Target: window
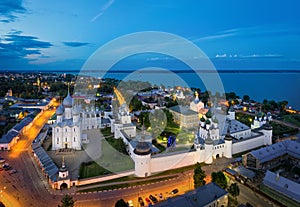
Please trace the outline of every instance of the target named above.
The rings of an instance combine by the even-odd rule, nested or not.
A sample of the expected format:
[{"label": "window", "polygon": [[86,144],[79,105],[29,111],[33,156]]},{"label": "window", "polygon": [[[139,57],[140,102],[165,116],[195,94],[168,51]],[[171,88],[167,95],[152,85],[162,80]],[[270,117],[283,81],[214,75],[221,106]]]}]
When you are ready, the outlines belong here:
[{"label": "window", "polygon": [[67,132],[67,128],[66,127],[65,132]]},{"label": "window", "polygon": [[57,132],[59,132],[59,128],[57,128]]},{"label": "window", "polygon": [[75,143],[76,139],[74,136],[74,141]]},{"label": "window", "polygon": [[59,144],[59,138],[57,136],[57,144]]},{"label": "window", "polygon": [[74,133],[76,131],[74,127]]},{"label": "window", "polygon": [[67,138],[65,138],[65,142],[67,142]]}]

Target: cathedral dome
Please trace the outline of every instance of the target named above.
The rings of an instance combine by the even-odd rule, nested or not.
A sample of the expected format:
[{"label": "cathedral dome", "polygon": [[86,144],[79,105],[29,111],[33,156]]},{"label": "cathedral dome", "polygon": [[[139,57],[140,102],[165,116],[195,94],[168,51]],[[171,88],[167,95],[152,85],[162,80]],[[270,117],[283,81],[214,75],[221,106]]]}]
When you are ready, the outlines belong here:
[{"label": "cathedral dome", "polygon": [[209,137],[205,139],[205,145],[212,145],[213,144],[213,140]]},{"label": "cathedral dome", "polygon": [[263,126],[263,129],[268,130],[272,130],[272,126],[268,123],[270,122],[266,122]]},{"label": "cathedral dome", "polygon": [[63,106],[66,108],[71,108],[73,104],[73,100],[69,93],[68,93],[67,97],[63,100]]},{"label": "cathedral dome", "polygon": [[151,153],[151,149],[147,142],[138,142],[138,143],[134,151],[135,154],[140,155],[147,155]]},{"label": "cathedral dome", "polygon": [[228,125],[226,136],[225,134],[224,140],[228,141],[232,141],[232,137],[230,133],[230,128]]},{"label": "cathedral dome", "polygon": [[208,130],[207,138],[205,140],[205,145],[213,145],[213,141],[210,136],[210,132]]},{"label": "cathedral dome", "polygon": [[61,105],[57,108],[56,113],[58,115],[63,115],[64,111],[63,105],[62,107]]}]

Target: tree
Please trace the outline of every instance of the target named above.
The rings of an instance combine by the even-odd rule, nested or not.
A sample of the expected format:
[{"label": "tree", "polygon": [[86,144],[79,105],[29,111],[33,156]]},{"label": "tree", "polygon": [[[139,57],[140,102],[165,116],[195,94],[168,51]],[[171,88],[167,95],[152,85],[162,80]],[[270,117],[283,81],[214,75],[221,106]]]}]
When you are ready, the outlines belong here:
[{"label": "tree", "polygon": [[225,176],[222,171],[217,171],[219,172],[214,172],[211,174],[212,178],[212,182],[214,182],[222,188],[225,189],[227,188],[227,181]]},{"label": "tree", "polygon": [[244,95],[243,97],[243,101],[249,102],[248,101],[250,100],[250,96],[248,95]]},{"label": "tree", "polygon": [[142,105],[143,106],[141,101],[137,99],[139,98],[136,96],[134,96],[131,101],[129,105],[129,107],[131,110],[132,111],[138,111],[142,109]]},{"label": "tree", "polygon": [[124,200],[122,199],[118,200],[115,204],[115,207],[128,207],[128,206]]},{"label": "tree", "polygon": [[201,167],[200,163],[197,162],[195,165],[194,172],[194,187],[197,188],[202,186],[206,184],[206,181],[204,180],[206,176],[205,172],[201,169]]},{"label": "tree", "polygon": [[141,112],[139,118],[141,125],[142,125],[147,128],[150,127],[151,124],[149,118],[149,112]]},{"label": "tree", "polygon": [[61,201],[62,205],[58,205],[58,207],[72,207],[74,206],[76,201],[73,200],[72,196],[69,196],[67,193],[62,199]]},{"label": "tree", "polygon": [[231,184],[228,190],[229,193],[235,198],[239,195],[240,191],[238,185],[236,183],[232,183],[234,184]]}]

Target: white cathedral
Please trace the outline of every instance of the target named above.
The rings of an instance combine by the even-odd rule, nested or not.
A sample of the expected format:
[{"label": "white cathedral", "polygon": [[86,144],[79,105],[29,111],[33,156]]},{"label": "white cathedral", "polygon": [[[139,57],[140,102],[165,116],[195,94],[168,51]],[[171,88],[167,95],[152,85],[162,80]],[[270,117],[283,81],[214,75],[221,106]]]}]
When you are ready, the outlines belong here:
[{"label": "white cathedral", "polygon": [[85,130],[96,129],[101,127],[101,115],[100,111],[96,111],[92,109],[82,109],[81,104],[75,104],[73,99],[68,92],[68,96],[64,99],[62,104],[57,108],[56,112],[57,118],[56,122],[52,126],[52,150],[67,149],[82,150],[82,144],[88,142],[87,135],[82,132]]}]

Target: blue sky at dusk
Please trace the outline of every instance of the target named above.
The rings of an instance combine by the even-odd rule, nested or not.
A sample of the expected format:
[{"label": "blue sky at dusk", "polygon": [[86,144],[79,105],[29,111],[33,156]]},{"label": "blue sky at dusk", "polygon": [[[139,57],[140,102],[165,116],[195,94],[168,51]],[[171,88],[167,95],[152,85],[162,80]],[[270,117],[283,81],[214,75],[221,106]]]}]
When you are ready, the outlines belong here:
[{"label": "blue sky at dusk", "polygon": [[93,0],[85,1],[81,0],[67,1],[51,0],[53,1],[39,0],[32,1],[26,0],[0,0],[0,70],[20,70],[24,69],[45,70],[79,70],[86,59],[105,43],[117,37],[131,33],[145,31],[160,31],[172,33],[183,37],[191,41],[201,48],[212,60],[218,69],[234,68],[263,69],[300,69],[300,15],[299,10],[300,4],[299,0],[275,1],[260,1],[256,0],[246,1],[231,0],[223,1],[212,0],[208,1],[170,0]]}]

